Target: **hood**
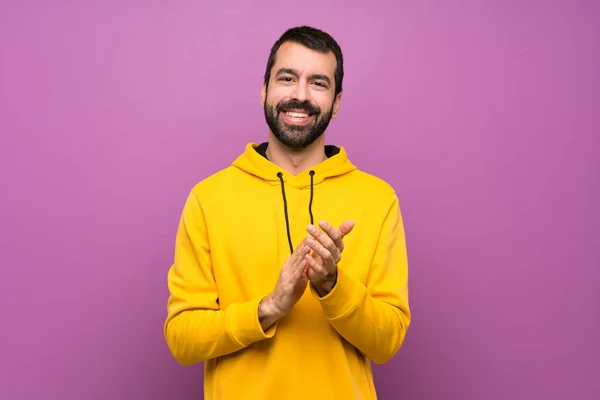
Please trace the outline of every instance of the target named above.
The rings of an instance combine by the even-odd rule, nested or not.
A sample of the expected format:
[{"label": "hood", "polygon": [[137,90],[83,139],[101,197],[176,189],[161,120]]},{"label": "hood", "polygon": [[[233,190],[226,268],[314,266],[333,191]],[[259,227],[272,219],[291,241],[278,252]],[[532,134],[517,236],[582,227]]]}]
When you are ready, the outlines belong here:
[{"label": "hood", "polygon": [[285,216],[288,244],[291,255],[294,249],[290,232],[290,225],[285,188],[288,186],[300,189],[310,186],[310,198],[308,206],[308,211],[310,218],[310,223],[314,225],[314,218],[312,210],[314,191],[314,186],[319,184],[330,178],[346,174],[357,169],[349,160],[344,147],[329,145],[325,146],[325,152],[327,159],[311,168],[295,176],[289,173],[269,160],[266,155],[267,142],[261,144],[249,143],[242,154],[234,161],[232,165],[273,185],[281,185],[281,191],[283,210]]},{"label": "hood", "polygon": [[337,146],[329,145],[325,146],[325,152],[328,158],[317,165],[299,174],[294,176],[267,159],[266,154],[267,142],[260,144],[254,143],[250,143],[246,146],[245,150],[232,164],[232,165],[273,185],[280,185],[283,179],[286,186],[294,187],[298,189],[313,185],[317,185],[325,181],[326,179],[338,176],[354,171],[356,168],[350,161],[345,150],[342,146]]}]

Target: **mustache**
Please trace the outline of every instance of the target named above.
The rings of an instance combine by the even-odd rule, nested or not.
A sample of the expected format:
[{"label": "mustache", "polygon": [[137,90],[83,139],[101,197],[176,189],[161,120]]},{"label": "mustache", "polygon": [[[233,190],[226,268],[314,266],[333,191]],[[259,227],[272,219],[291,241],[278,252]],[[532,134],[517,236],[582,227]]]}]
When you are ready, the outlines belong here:
[{"label": "mustache", "polygon": [[320,109],[313,105],[308,102],[300,102],[297,100],[291,100],[286,102],[282,102],[277,105],[276,110],[279,112],[284,112],[288,111],[292,109],[298,110],[302,110],[309,114],[320,114]]}]

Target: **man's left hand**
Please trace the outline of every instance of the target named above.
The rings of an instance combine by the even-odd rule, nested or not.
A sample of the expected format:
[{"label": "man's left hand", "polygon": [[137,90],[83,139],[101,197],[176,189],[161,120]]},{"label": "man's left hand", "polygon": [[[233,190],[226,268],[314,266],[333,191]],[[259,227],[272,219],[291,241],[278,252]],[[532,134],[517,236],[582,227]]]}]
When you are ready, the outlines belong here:
[{"label": "man's left hand", "polygon": [[307,230],[310,235],[307,239],[308,246],[314,251],[305,256],[308,264],[307,273],[308,278],[320,296],[322,297],[329,293],[335,285],[337,280],[337,265],[341,259],[344,246],[343,238],[352,231],[354,225],[354,221],[348,220],[341,224],[338,230],[325,221],[320,221],[319,225],[323,231],[312,225],[308,226]]}]

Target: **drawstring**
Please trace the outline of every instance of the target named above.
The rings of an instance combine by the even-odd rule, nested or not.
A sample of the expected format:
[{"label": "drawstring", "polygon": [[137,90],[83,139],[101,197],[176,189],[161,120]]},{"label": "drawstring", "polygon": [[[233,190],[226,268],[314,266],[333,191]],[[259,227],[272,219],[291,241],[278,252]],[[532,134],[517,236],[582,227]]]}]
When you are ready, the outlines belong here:
[{"label": "drawstring", "polygon": [[[280,171],[276,174],[280,180],[281,184],[282,195],[284,204],[284,212],[286,224],[286,228],[288,241],[291,255],[294,250],[291,237],[289,219],[287,206],[287,202],[284,185],[283,175]],[[310,195],[309,208],[310,220],[311,224],[314,224],[312,209],[313,196],[314,192],[314,182],[313,177],[315,173],[312,169],[309,173],[311,178],[310,191],[311,189]]]},{"label": "drawstring", "polygon": [[311,178],[310,192],[309,211],[311,225],[314,224],[312,211],[313,191],[313,177],[315,174],[315,173],[312,169],[309,173]]},{"label": "drawstring", "polygon": [[279,171],[277,175],[279,177],[281,184],[282,193],[284,205],[284,209],[286,225],[288,241],[290,249],[290,252],[293,253],[293,248],[290,231],[289,221],[287,207],[287,203],[284,186],[283,174]]}]

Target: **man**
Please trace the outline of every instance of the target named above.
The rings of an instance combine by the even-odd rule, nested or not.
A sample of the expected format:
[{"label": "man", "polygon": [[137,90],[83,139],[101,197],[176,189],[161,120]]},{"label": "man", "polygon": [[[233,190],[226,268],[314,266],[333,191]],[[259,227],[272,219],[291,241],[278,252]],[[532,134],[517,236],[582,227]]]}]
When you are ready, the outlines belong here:
[{"label": "man", "polygon": [[260,100],[270,129],[267,143],[250,143],[233,164],[198,183],[187,197],[177,233],[174,262],[167,276],[170,294],[164,332],[171,353],[183,366],[205,361],[205,399],[376,399],[370,362],[383,363],[390,359],[402,345],[410,322],[407,282],[408,276],[404,231],[396,193],[385,181],[360,171],[350,162],[344,148],[325,144],[324,133],[330,121],[339,111],[342,91],[343,59],[339,46],[328,34],[307,26],[287,30],[271,49]]}]

